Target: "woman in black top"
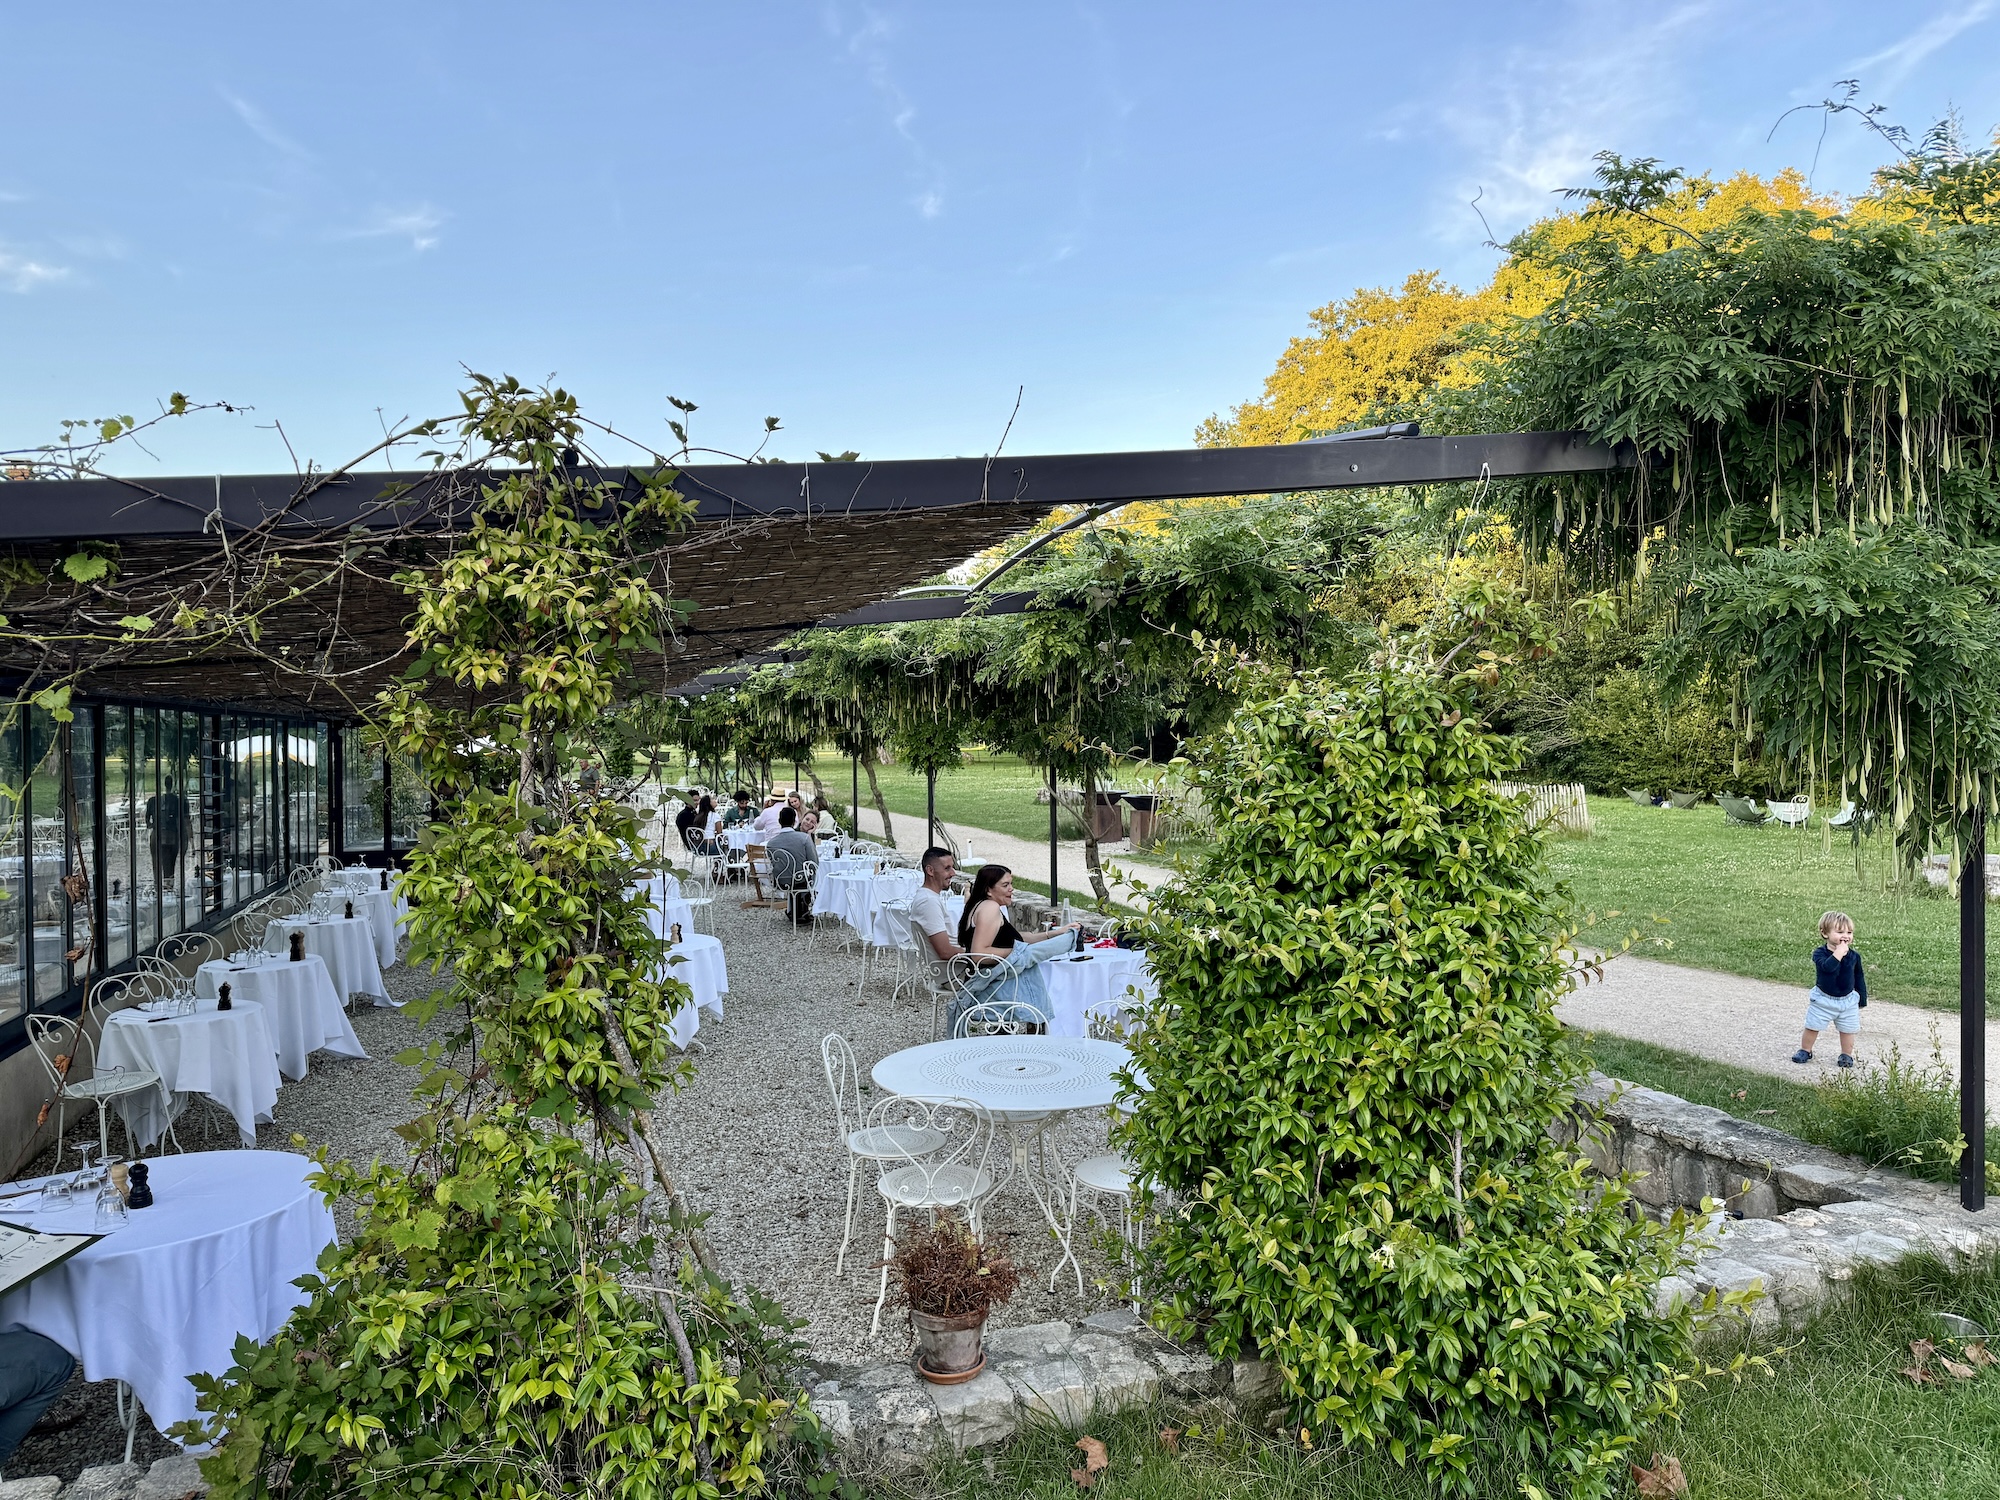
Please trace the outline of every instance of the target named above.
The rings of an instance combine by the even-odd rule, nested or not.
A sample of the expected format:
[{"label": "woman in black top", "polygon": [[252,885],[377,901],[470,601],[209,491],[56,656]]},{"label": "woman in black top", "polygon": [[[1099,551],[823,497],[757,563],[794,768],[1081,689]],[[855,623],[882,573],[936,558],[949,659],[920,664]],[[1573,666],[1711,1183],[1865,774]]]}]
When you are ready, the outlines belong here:
[{"label": "woman in black top", "polygon": [[959,946],[984,966],[970,988],[971,1004],[1001,1004],[1019,1001],[1035,1010],[1035,1018],[1022,1014],[1018,1020],[1047,1019],[1052,1004],[1038,966],[1049,959],[1074,952],[1080,924],[1072,923],[1049,933],[1026,936],[1013,926],[1008,911],[1014,892],[1010,868],[988,863],[975,876],[957,932]]}]

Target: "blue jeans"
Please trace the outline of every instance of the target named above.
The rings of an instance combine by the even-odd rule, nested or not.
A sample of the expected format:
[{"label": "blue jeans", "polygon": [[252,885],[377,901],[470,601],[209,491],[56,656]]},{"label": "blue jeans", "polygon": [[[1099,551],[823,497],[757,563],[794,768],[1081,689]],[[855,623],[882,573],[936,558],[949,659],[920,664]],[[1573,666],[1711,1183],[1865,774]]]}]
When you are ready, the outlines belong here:
[{"label": "blue jeans", "polygon": [[55,1342],[27,1330],[0,1331],[0,1466],[5,1463],[50,1405],[57,1399],[75,1369],[73,1358]]},{"label": "blue jeans", "polygon": [[1053,1007],[1039,965],[1076,951],[1078,933],[1072,932],[1036,943],[1018,942],[1005,960],[985,967],[969,985],[964,1003],[955,1005],[947,1020],[947,1035],[954,1031],[960,1013],[974,1005],[1008,1005],[1017,1002],[1033,1009],[1034,1016],[1025,1011],[1010,1014],[1009,1019],[1017,1024],[1048,1019]]}]

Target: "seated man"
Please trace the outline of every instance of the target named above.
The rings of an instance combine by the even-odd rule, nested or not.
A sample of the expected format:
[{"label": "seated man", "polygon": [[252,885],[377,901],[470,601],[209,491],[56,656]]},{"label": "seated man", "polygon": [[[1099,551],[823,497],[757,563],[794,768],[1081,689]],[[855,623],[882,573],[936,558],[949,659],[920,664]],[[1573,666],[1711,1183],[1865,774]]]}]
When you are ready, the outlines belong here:
[{"label": "seated man", "polygon": [[756,833],[768,835],[775,834],[781,826],[778,817],[781,803],[776,794],[767,794],[764,800],[764,807],[755,817],[752,822],[752,828]]},{"label": "seated man", "polygon": [[795,922],[810,919],[812,893],[818,860],[817,841],[799,828],[796,810],[786,805],[779,812],[780,831],[767,841],[766,847],[771,863],[774,879],[781,890],[792,892],[790,906]]},{"label": "seated man", "polygon": [[76,1365],[66,1350],[40,1334],[17,1328],[0,1333],[0,1467],[4,1464],[65,1387]]},{"label": "seated man", "polygon": [[722,827],[731,828],[752,821],[753,815],[750,805],[750,794],[747,790],[739,788],[733,795],[733,805],[723,813]]},{"label": "seated man", "polygon": [[933,847],[926,850],[921,859],[922,885],[910,900],[911,917],[925,934],[935,955],[941,962],[964,951],[954,939],[956,920],[949,914],[944,897],[955,874],[955,857],[947,848]]}]

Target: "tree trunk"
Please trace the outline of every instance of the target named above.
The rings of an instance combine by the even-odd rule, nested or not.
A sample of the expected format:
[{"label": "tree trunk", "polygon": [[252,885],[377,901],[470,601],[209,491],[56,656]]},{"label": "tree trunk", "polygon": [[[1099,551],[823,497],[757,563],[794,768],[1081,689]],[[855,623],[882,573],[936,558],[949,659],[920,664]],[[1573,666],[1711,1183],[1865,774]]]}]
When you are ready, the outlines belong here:
[{"label": "tree trunk", "polygon": [[[891,848],[897,848],[889,811],[879,784],[873,756],[862,757],[862,763],[866,771],[872,800],[882,822],[884,842]],[[858,807],[855,811],[858,834]]]},{"label": "tree trunk", "polygon": [[1094,772],[1086,771],[1082,777],[1084,846],[1086,868],[1095,896],[1100,903],[1109,904],[1109,892],[1102,873],[1096,832],[1095,805],[1096,784]]}]

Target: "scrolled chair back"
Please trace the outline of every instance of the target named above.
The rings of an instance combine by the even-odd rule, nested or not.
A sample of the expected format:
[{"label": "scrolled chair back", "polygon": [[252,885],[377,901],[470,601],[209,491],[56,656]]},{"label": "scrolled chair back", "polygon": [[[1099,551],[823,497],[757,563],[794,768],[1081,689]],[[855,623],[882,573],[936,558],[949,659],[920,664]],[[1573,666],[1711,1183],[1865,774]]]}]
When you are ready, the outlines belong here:
[{"label": "scrolled chair back", "polygon": [[876,1103],[866,1115],[870,1138],[883,1143],[879,1176],[888,1196],[907,1204],[921,1204],[936,1209],[964,1208],[973,1212],[993,1188],[992,1160],[996,1128],[991,1113],[976,1101],[955,1097],[928,1098],[892,1096]]},{"label": "scrolled chair back", "polygon": [[974,1037],[1042,1034],[1046,1032],[1048,1018],[1035,1006],[1023,1000],[978,1002],[963,1009],[953,1026],[953,1039]]}]

